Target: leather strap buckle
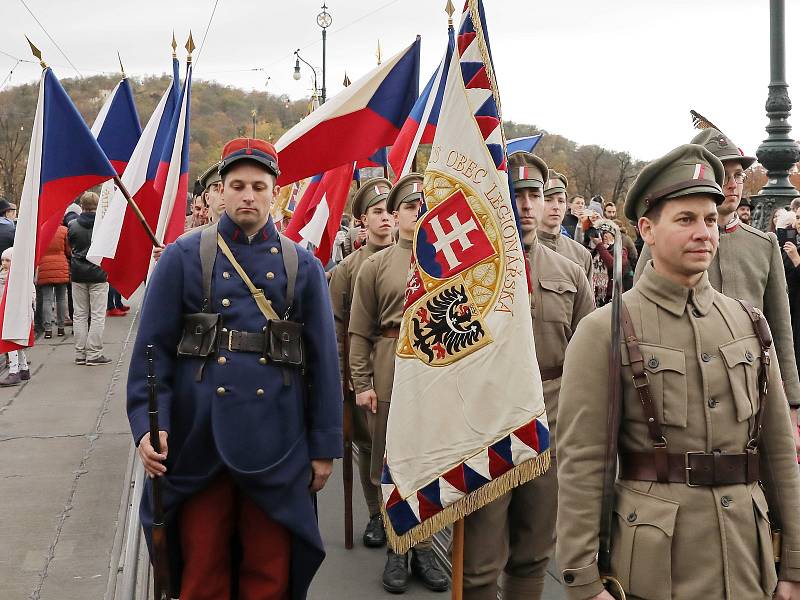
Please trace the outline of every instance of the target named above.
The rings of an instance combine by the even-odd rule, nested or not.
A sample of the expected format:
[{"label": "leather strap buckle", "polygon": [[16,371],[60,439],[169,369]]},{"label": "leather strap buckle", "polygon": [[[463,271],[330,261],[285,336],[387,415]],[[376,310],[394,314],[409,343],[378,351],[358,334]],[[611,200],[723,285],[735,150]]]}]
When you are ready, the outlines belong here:
[{"label": "leather strap buckle", "polygon": [[686,485],[689,487],[701,487],[701,485],[692,483],[691,475],[692,475],[693,468],[690,463],[691,458],[690,457],[694,455],[702,456],[707,453],[700,451],[691,451],[684,454],[686,477]]},{"label": "leather strap buckle", "polygon": [[649,379],[647,374],[648,373],[644,372],[639,375],[634,374],[632,377],[634,387],[638,390],[645,388],[649,385]]},{"label": "leather strap buckle", "polygon": [[228,338],[227,345],[228,351],[232,352],[235,350],[232,348],[232,344],[233,334],[236,333],[240,333],[236,330],[231,329],[233,330],[229,330],[228,334]]}]

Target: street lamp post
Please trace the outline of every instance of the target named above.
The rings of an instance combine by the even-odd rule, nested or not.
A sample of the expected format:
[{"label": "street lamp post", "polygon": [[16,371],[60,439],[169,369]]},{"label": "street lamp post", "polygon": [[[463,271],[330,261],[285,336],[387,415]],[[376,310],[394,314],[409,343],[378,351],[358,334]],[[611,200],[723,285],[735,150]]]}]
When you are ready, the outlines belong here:
[{"label": "street lamp post", "polygon": [[755,226],[763,230],[767,228],[774,208],[778,208],[788,205],[792,199],[800,195],[789,180],[789,173],[792,166],[800,160],[800,148],[795,140],[790,136],[791,128],[788,119],[792,107],[785,75],[785,0],[770,0],[770,80],[768,96],[765,107],[769,122],[766,128],[768,136],[759,147],[756,153],[758,160],[767,170],[768,181],[755,198],[756,202]]},{"label": "street lamp post", "polygon": [[309,62],[302,58],[299,54],[299,48],[294,53],[296,57],[296,63],[294,69],[293,78],[298,81],[301,77],[300,66],[301,61],[311,69],[314,77],[314,95],[316,95],[319,89],[317,81],[317,73],[315,69]]},{"label": "street lamp post", "polygon": [[327,10],[327,8],[325,1],[322,6],[322,11],[317,16],[317,23],[320,28],[322,28],[322,79],[321,100],[321,104],[324,104],[326,100],[326,45],[327,29],[332,23],[332,17]]}]

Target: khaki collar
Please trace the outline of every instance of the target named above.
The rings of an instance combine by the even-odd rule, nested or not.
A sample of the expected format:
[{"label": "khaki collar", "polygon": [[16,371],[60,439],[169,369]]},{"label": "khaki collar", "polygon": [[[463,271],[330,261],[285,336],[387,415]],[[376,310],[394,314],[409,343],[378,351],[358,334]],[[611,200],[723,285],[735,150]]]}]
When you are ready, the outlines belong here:
[{"label": "khaki collar", "polygon": [[409,239],[399,238],[398,241],[398,245],[402,248],[407,249],[411,249],[413,246],[413,240]]},{"label": "khaki collar", "polygon": [[683,314],[689,303],[704,316],[708,313],[713,303],[714,292],[708,280],[707,272],[703,273],[702,278],[694,288],[688,288],[675,283],[655,271],[652,260],[649,260],[641,277],[634,287],[648,299],[678,317]]},{"label": "khaki collar", "polygon": [[560,232],[555,234],[551,233],[538,229],[537,232],[537,237],[547,240],[556,240],[562,236]]},{"label": "khaki collar", "polygon": [[392,245],[393,244],[383,245],[385,246],[375,244],[371,241],[368,240],[366,246],[369,251],[374,253],[379,251]]}]

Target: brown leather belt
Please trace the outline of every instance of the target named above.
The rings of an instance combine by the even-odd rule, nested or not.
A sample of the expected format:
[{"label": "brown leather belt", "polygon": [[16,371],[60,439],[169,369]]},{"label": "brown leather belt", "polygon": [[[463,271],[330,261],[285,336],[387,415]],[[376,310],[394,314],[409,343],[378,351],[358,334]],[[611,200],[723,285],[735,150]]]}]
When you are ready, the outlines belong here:
[{"label": "brown leather belt", "polygon": [[[684,454],[668,453],[668,482],[673,483],[684,483],[690,487],[754,483],[759,480],[759,456],[756,452],[729,454],[722,453],[688,452]],[[653,452],[630,452],[620,455],[619,479],[657,482],[658,480]]]},{"label": "brown leather belt", "polygon": [[543,368],[540,369],[540,374],[542,381],[547,381],[557,379],[561,377],[563,373],[563,366],[557,366],[559,367]]},{"label": "brown leather belt", "polygon": [[218,349],[239,352],[250,352],[264,354],[266,349],[265,332],[254,333],[235,330],[223,330],[219,332],[218,341]]},{"label": "brown leather belt", "polygon": [[386,328],[381,331],[381,336],[385,338],[397,339],[399,338],[400,328],[398,327],[392,327],[390,328]]}]

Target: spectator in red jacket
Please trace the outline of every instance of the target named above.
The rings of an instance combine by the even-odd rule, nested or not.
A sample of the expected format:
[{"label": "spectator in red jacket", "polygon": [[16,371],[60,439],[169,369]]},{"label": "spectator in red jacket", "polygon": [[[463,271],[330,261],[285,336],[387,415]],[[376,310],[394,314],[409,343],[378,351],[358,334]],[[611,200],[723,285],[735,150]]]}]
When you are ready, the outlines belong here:
[{"label": "spectator in red jacket", "polygon": [[[611,301],[613,286],[613,246],[618,227],[612,221],[603,219],[597,222],[594,229],[595,233],[590,238],[589,243],[593,258],[593,285],[597,307],[605,305]],[[622,269],[623,275],[628,269],[628,254],[627,249],[622,247]]]},{"label": "spectator in red jacket", "polygon": [[36,283],[41,291],[42,301],[42,323],[44,330],[44,337],[49,340],[53,335],[53,309],[55,304],[56,312],[55,322],[58,336],[65,336],[64,324],[65,318],[68,314],[67,287],[70,282],[70,270],[69,261],[71,252],[67,236],[67,227],[60,225],[39,264],[37,279]]}]

